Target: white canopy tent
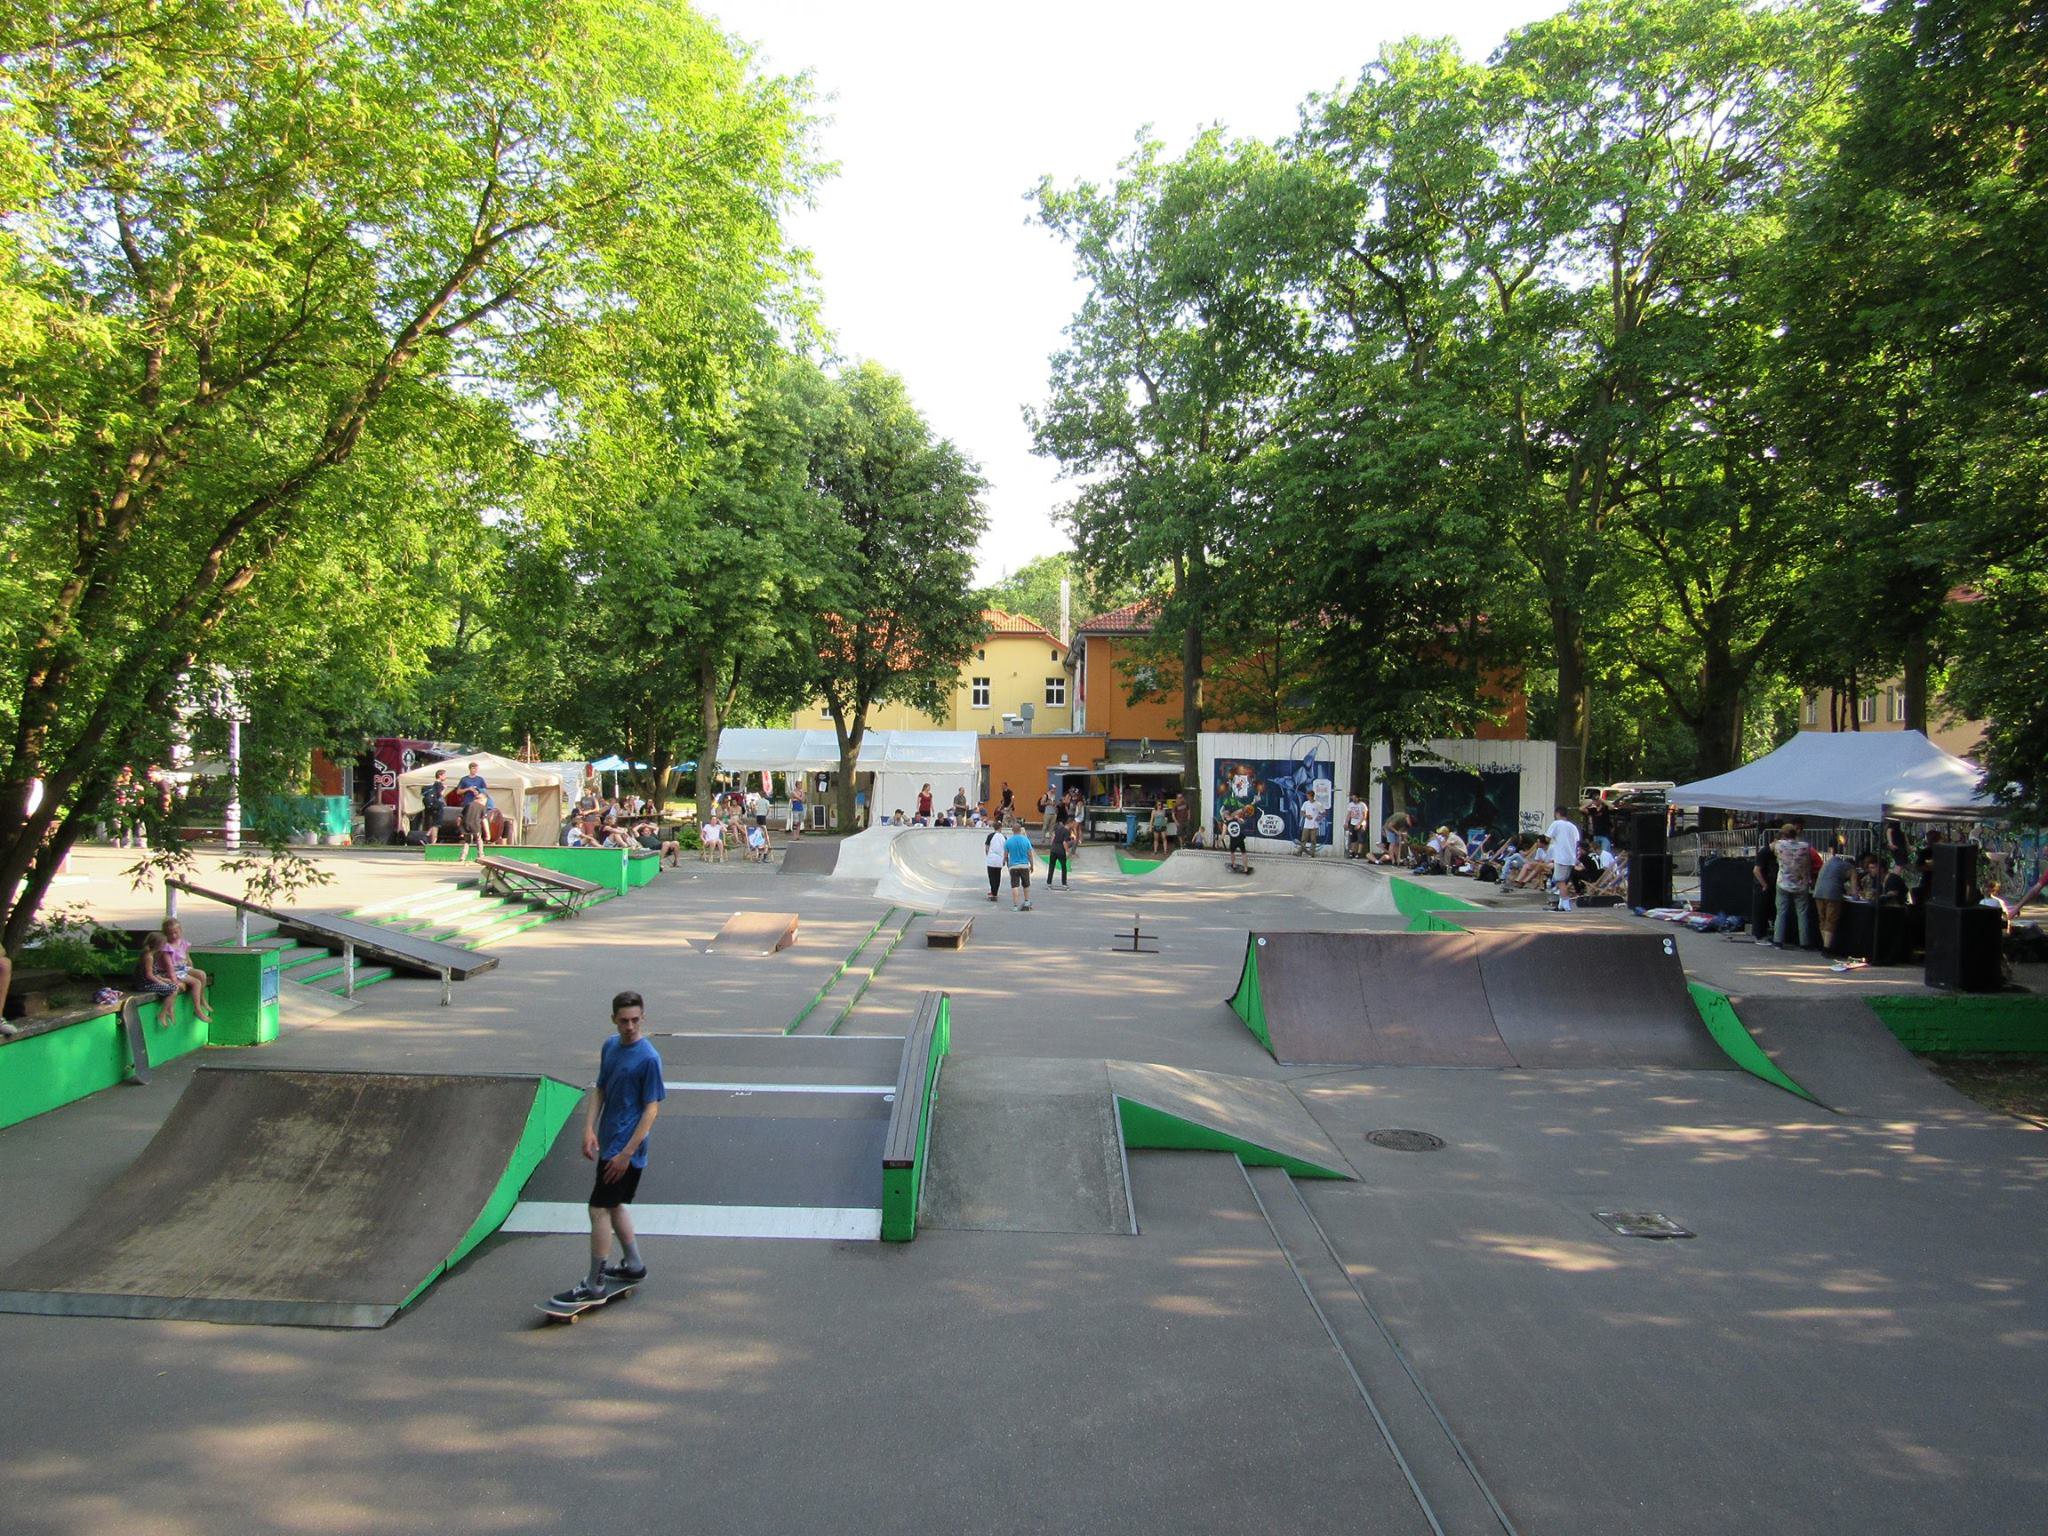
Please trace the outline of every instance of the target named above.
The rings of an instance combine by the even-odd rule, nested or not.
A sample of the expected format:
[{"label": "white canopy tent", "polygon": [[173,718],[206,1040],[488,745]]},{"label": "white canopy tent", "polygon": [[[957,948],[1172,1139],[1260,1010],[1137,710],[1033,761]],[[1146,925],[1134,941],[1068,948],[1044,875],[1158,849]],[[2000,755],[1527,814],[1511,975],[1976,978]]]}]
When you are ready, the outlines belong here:
[{"label": "white canopy tent", "polygon": [[450,789],[469,772],[469,763],[475,762],[497,809],[509,819],[513,841],[534,845],[553,845],[559,837],[563,807],[563,785],[551,764],[523,763],[480,751],[409,769],[398,777],[400,817],[405,826],[423,809],[422,792],[438,771],[445,771]]},{"label": "white canopy tent", "polygon": [[1729,773],[1675,787],[1667,795],[1673,805],[1753,812],[1768,816],[1802,816],[1878,822],[1885,819],[1970,820],[1999,815],[1995,802],[1977,789],[1982,775],[1976,765],[1942,749],[1917,730],[1873,732],[1802,732],[1775,751]]},{"label": "white canopy tent", "polygon": [[[856,762],[856,772],[874,775],[870,819],[877,821],[898,807],[912,813],[919,790],[929,781],[938,805],[949,805],[955,788],[966,788],[973,799],[979,782],[978,738],[971,732],[873,730],[865,734]],[[716,762],[721,772],[834,773],[840,766],[836,733],[830,730],[737,728],[721,732]]]}]

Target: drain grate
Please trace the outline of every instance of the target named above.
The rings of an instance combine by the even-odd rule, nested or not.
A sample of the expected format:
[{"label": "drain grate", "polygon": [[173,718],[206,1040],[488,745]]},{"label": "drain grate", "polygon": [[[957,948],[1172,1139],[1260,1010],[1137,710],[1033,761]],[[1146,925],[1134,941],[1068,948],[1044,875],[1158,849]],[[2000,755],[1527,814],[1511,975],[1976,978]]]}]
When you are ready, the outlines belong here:
[{"label": "drain grate", "polygon": [[1657,1240],[1688,1239],[1697,1236],[1694,1232],[1681,1226],[1662,1213],[1650,1212],[1600,1210],[1593,1213],[1596,1218],[1619,1235]]},{"label": "drain grate", "polygon": [[1446,1144],[1443,1139],[1425,1131],[1409,1129],[1384,1129],[1366,1132],[1365,1140],[1381,1148],[1404,1152],[1428,1152],[1442,1150]]}]

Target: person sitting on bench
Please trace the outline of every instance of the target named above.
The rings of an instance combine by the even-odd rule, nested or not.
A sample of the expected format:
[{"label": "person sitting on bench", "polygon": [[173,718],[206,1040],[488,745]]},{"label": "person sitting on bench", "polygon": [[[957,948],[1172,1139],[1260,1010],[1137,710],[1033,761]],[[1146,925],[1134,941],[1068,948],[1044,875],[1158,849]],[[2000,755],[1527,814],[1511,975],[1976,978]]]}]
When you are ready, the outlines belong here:
[{"label": "person sitting on bench", "polygon": [[678,840],[664,838],[660,828],[655,822],[643,821],[633,827],[633,837],[641,848],[656,852],[664,867],[680,863],[680,844]]}]

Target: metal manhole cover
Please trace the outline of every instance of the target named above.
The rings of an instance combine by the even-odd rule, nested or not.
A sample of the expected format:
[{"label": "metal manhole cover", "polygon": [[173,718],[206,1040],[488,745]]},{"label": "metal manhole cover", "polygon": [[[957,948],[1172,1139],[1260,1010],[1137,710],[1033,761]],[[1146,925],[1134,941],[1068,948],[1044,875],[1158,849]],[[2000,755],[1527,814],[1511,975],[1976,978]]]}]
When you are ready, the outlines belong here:
[{"label": "metal manhole cover", "polygon": [[1679,1225],[1663,1214],[1654,1212],[1600,1210],[1593,1213],[1597,1219],[1619,1235],[1659,1240],[1688,1239],[1697,1236],[1694,1232]]},{"label": "metal manhole cover", "polygon": [[1384,1149],[1408,1152],[1429,1152],[1443,1149],[1446,1144],[1443,1139],[1425,1131],[1406,1129],[1383,1129],[1366,1133],[1365,1140]]}]

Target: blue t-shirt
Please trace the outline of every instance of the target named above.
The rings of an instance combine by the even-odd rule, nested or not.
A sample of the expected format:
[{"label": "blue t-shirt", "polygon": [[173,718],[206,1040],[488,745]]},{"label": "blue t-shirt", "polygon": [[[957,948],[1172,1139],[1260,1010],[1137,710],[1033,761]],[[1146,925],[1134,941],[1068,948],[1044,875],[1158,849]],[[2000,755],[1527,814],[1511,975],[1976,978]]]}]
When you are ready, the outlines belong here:
[{"label": "blue t-shirt", "polygon": [[1021,832],[1014,832],[1006,839],[1005,848],[1008,861],[1012,867],[1029,868],[1032,861],[1032,850],[1030,841],[1027,835]]},{"label": "blue t-shirt", "polygon": [[[627,1048],[615,1034],[602,1047],[597,1087],[602,1103],[599,1119],[600,1161],[616,1156],[628,1142],[647,1104],[666,1098],[662,1063],[653,1045],[645,1036]],[[636,1150],[630,1163],[635,1168],[645,1168],[651,1135]]]}]

